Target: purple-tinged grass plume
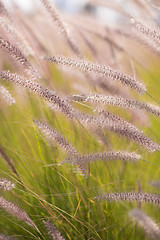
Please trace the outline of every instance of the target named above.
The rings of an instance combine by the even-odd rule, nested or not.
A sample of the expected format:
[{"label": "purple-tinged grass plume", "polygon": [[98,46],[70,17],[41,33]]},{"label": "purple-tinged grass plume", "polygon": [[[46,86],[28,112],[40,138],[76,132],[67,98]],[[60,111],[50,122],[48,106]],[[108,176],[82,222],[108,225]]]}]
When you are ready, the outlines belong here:
[{"label": "purple-tinged grass plume", "polygon": [[156,54],[160,55],[160,42],[158,42],[158,40],[151,38],[150,38],[145,35],[142,35],[139,31],[138,33],[135,29],[134,35],[131,37],[133,38],[140,43],[141,43],[141,46],[143,46],[150,50],[150,51],[154,51]]},{"label": "purple-tinged grass plume", "polygon": [[2,99],[9,105],[15,104],[16,101],[15,100],[10,93],[4,86],[0,85],[0,98]]},{"label": "purple-tinged grass plume", "polygon": [[49,141],[53,140],[68,154],[72,156],[73,154],[73,156],[78,154],[75,148],[69,143],[67,141],[63,136],[54,129],[49,126],[45,123],[41,121],[37,120],[33,120],[34,123],[37,128],[42,132],[48,142]]},{"label": "purple-tinged grass plume", "polygon": [[115,33],[121,36],[122,35],[123,35],[128,39],[133,40],[141,44],[141,46],[145,47],[152,51],[153,51],[159,55],[160,53],[160,49],[158,41],[152,38],[148,37],[146,37],[148,36],[143,34],[140,32],[136,30],[138,29],[133,29],[133,31],[132,32],[127,30],[127,31],[123,29],[119,30],[117,30],[119,29],[115,30]]},{"label": "purple-tinged grass plume", "polygon": [[141,227],[142,227],[145,232],[147,237],[150,238],[150,237],[155,240],[156,240],[160,239],[160,230],[156,223],[148,216],[141,210],[139,209],[133,209],[133,210],[129,212],[129,215],[135,222],[136,223]]},{"label": "purple-tinged grass plume", "polygon": [[[159,145],[144,135],[142,131],[140,131],[137,127],[130,123],[126,121],[122,118],[109,112],[107,112],[103,110],[97,110],[98,114],[97,116],[82,113],[79,111],[72,108],[71,112],[72,114],[72,118],[73,118],[77,119],[80,123],[86,125],[87,127],[91,127],[93,126],[97,128],[103,128],[113,132],[117,134],[127,138],[139,144],[144,147],[149,151],[151,152],[158,151],[159,149]],[[50,104],[48,105],[51,109],[55,110],[55,109],[54,105]]]},{"label": "purple-tinged grass plume", "polygon": [[15,73],[11,73],[8,71],[0,71],[0,79],[9,81],[10,82],[21,87],[23,87],[36,94],[43,98],[49,102],[56,105],[57,108],[66,115],[70,117],[71,119],[73,116],[73,110],[71,106],[67,103],[65,99],[60,98],[56,93],[43,86],[24,77]]},{"label": "purple-tinged grass plume", "polygon": [[17,240],[15,238],[8,236],[6,236],[2,234],[0,234],[0,240]]},{"label": "purple-tinged grass plume", "polygon": [[54,240],[65,240],[65,239],[57,229],[54,225],[53,223],[52,225],[52,223],[48,221],[44,221],[44,224],[47,230],[49,236]]},{"label": "purple-tinged grass plume", "polygon": [[113,69],[110,67],[103,65],[101,65],[86,61],[87,60],[77,60],[69,58],[61,57],[62,56],[52,57],[47,57],[43,57],[44,62],[45,61],[53,62],[60,65],[63,65],[71,67],[85,71],[89,73],[92,72],[98,75],[105,77],[109,77],[113,79],[113,80],[117,80],[121,82],[123,84],[129,86],[142,94],[144,94],[146,91],[145,86],[141,83],[139,82],[135,79],[117,70]]},{"label": "purple-tinged grass plume", "polygon": [[33,222],[29,217],[26,212],[21,209],[17,206],[13,204],[14,203],[8,201],[2,197],[0,197],[0,208],[4,209],[6,211],[10,214],[21,220],[26,222],[30,225],[36,229],[37,229],[36,225]]},{"label": "purple-tinged grass plume", "polygon": [[159,117],[160,117],[160,107],[153,105],[152,104],[139,101],[132,100],[117,96],[109,95],[91,94],[87,95],[75,95],[71,96],[71,99],[80,102],[89,102],[98,103],[106,105],[118,106],[127,109],[136,109],[143,110],[147,112],[155,115]]},{"label": "purple-tinged grass plume", "polygon": [[134,141],[144,147],[149,151],[151,152],[158,151],[160,146],[149,138],[142,134],[142,131],[138,130],[133,124],[129,123],[118,116],[104,110],[100,110],[99,113],[99,117],[101,122],[110,130],[125,137]]},{"label": "purple-tinged grass plume", "polygon": [[21,50],[24,54],[25,56],[29,56],[30,55],[34,56],[34,51],[29,44],[24,38],[20,31],[19,32],[11,22],[10,20],[3,16],[1,17],[0,15],[0,26],[8,33],[13,37],[16,43]]},{"label": "purple-tinged grass plume", "polygon": [[[142,33],[150,37],[159,41],[160,41],[160,33],[159,31],[154,29],[154,30],[147,26],[143,22],[138,20],[134,18],[132,18],[131,21],[132,25],[133,23],[137,30],[138,30]],[[159,43],[160,45],[160,42]]]},{"label": "purple-tinged grass plume", "polygon": [[33,66],[32,65],[19,49],[13,45],[7,40],[0,36],[0,48],[4,50],[6,52],[12,57],[13,57],[14,60],[22,66],[23,66],[24,70],[30,75],[33,80],[40,78],[40,76],[37,69]]},{"label": "purple-tinged grass plume", "polygon": [[1,79],[9,81],[15,84],[26,88],[30,91],[35,93],[49,102],[54,104],[55,106],[59,108],[59,110],[65,114],[70,118],[76,118],[79,122],[84,123],[91,126],[102,127],[107,128],[107,129],[116,133],[124,136],[134,141],[143,146],[147,149],[152,152],[158,150],[160,146],[156,143],[155,143],[150,139],[143,135],[142,132],[137,129],[134,125],[129,123],[121,118],[115,115],[108,112],[103,111],[99,111],[98,117],[93,116],[82,113],[77,110],[75,110],[71,105],[70,106],[66,100],[61,98],[54,92],[45,87],[27,79],[17,74],[11,73],[7,71],[0,71],[0,77]]},{"label": "purple-tinged grass plume", "polygon": [[62,18],[59,12],[55,6],[54,3],[49,0],[41,0],[41,1],[48,12],[53,21],[57,26],[61,33],[67,41],[70,47],[75,53],[81,57],[82,57],[82,54],[80,50],[78,45],[76,44],[72,38],[68,28],[67,27]]},{"label": "purple-tinged grass plume", "polygon": [[99,200],[114,201],[127,201],[140,202],[151,203],[155,205],[160,205],[160,195],[155,195],[148,193],[132,192],[124,192],[120,193],[114,192],[116,193],[108,193],[100,195],[97,197],[95,197]]},{"label": "purple-tinged grass plume", "polygon": [[62,161],[59,165],[61,165],[65,163],[69,163],[74,165],[78,167],[78,170],[80,170],[80,173],[85,176],[88,176],[89,172],[88,171],[88,163],[97,161],[98,159],[103,160],[111,161],[112,160],[117,160],[130,161],[135,162],[139,160],[141,156],[133,152],[127,152],[119,151],[115,152],[111,151],[113,152],[101,153],[97,153],[88,155],[74,156],[68,158]]},{"label": "purple-tinged grass plume", "polygon": [[11,191],[15,186],[16,185],[9,180],[1,178],[0,181],[0,189],[3,189],[7,191]]},{"label": "purple-tinged grass plume", "polygon": [[110,152],[98,153],[87,155],[76,156],[70,157],[61,162],[64,163],[68,163],[77,164],[81,165],[82,163],[85,164],[91,162],[97,161],[98,159],[103,160],[116,160],[131,161],[135,162],[139,160],[141,156],[133,152],[129,152],[119,151],[116,152],[112,151]]}]

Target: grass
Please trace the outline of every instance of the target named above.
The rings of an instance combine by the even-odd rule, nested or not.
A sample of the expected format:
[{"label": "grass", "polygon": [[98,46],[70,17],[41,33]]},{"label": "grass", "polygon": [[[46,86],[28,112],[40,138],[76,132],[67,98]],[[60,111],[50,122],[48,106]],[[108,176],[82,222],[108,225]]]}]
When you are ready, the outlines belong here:
[{"label": "grass", "polygon": [[[118,203],[98,202],[93,198],[100,193],[105,191],[110,192],[118,191],[118,192],[138,190],[138,180],[140,183],[143,191],[152,192],[159,191],[149,186],[149,181],[159,179],[159,153],[149,154],[145,153],[143,159],[136,163],[124,163],[120,161],[106,162],[99,161],[95,163],[91,163],[89,167],[90,174],[88,179],[78,175],[70,165],[59,166],[55,163],[62,161],[65,156],[58,147],[54,145],[51,147],[45,142],[43,137],[37,130],[32,122],[33,117],[46,119],[55,128],[63,133],[66,137],[80,152],[85,153],[100,152],[106,150],[107,146],[102,146],[92,133],[79,124],[65,119],[62,114],[56,114],[50,111],[40,100],[29,94],[26,98],[25,104],[18,103],[2,111],[0,117],[1,127],[0,131],[1,139],[1,145],[13,163],[19,176],[19,180],[12,172],[8,166],[1,157],[1,177],[10,178],[16,183],[16,187],[12,193],[3,193],[6,198],[21,206],[29,215],[39,228],[41,235],[34,231],[31,227],[24,223],[16,221],[4,212],[1,212],[1,220],[0,231],[5,234],[25,236],[26,238],[41,239],[47,239],[44,229],[43,222],[44,219],[52,219],[63,235],[69,239],[108,239],[121,239],[124,235],[129,239],[143,239],[144,235],[139,229],[135,229],[135,225],[130,220],[127,213],[139,203]],[[105,142],[109,141],[115,149],[134,150],[133,144],[129,143],[124,139],[109,133]],[[157,119],[154,116],[150,123],[150,127],[146,128],[146,132],[153,135],[158,141],[159,124]],[[143,204],[142,208],[152,215],[158,222],[159,216],[157,213],[157,207]],[[20,179],[23,184],[19,183]]]},{"label": "grass", "polygon": [[[159,152],[149,153],[137,144],[108,131],[102,129],[100,138],[92,127],[91,129],[77,121],[71,120],[66,117],[61,113],[49,109],[46,105],[44,101],[37,96],[11,84],[2,82],[10,91],[16,99],[16,104],[9,106],[2,101],[0,104],[0,146],[7,155],[14,166],[17,175],[12,172],[10,167],[0,154],[0,177],[12,180],[16,186],[11,192],[0,190],[3,197],[17,205],[27,212],[38,228],[39,232],[25,222],[19,220],[0,209],[1,220],[0,221],[0,233],[20,239],[48,239],[48,234],[44,226],[44,221],[50,220],[57,228],[66,239],[86,240],[97,239],[105,240],[136,239],[136,240],[145,239],[145,232],[131,220],[128,214],[134,207],[139,207],[158,223],[160,220],[158,208],[160,207],[145,203],[113,202],[97,201],[95,197],[101,193],[106,192],[119,192],[140,191],[159,194],[159,191],[148,183],[154,180],[159,180],[160,167],[159,158]],[[89,172],[89,176],[85,177],[77,172],[77,168],[69,164],[57,165],[67,156],[53,141],[50,145],[34,125],[33,119],[42,119],[62,134],[77,149],[80,154],[89,154],[99,152],[107,151],[111,149],[117,150],[132,151],[142,154],[141,158],[137,163],[119,161],[99,161],[88,164]],[[74,85],[76,81],[79,86],[86,88],[88,92],[93,91],[94,87],[87,81],[81,80],[81,77],[76,80],[72,73],[67,73],[54,64],[40,65],[45,71],[43,78],[43,83],[58,92],[69,94],[75,93]],[[134,63],[137,76],[147,85],[147,92],[159,103],[159,93],[160,89],[159,78],[160,74],[159,67],[159,59],[154,53],[146,69],[141,65],[135,62]],[[160,139],[159,135],[160,129],[159,118],[146,114],[146,122],[141,112],[137,115],[126,110],[121,110],[120,108],[108,107],[106,108],[132,122],[141,129],[143,129],[145,134],[160,144]],[[132,96],[136,96],[137,99],[156,104],[154,100],[146,94],[141,96],[132,92]],[[92,112],[89,108],[78,103],[74,103],[77,108],[87,113]],[[12,69],[12,63],[3,63],[3,69]],[[126,60],[126,56],[122,57],[125,63],[125,70],[130,68]],[[152,52],[148,51],[145,58],[150,58]],[[100,88],[96,86],[96,93]],[[64,47],[64,52],[68,50]]]}]

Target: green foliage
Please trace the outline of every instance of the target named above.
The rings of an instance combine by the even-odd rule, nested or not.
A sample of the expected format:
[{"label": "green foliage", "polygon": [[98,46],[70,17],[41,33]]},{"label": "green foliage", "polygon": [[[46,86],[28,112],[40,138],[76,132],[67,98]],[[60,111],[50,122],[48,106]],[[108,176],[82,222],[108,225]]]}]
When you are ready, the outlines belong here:
[{"label": "green foliage", "polygon": [[[49,238],[43,222],[49,220],[54,223],[57,228],[66,239],[86,240],[84,239],[109,240],[133,239],[140,240],[145,239],[145,235],[142,229],[132,222],[128,214],[134,207],[139,207],[143,210],[157,222],[160,222],[159,207],[144,203],[116,202],[112,202],[97,201],[95,197],[101,193],[108,192],[122,192],[139,191],[159,194],[159,190],[148,184],[154,180],[159,180],[160,169],[159,158],[159,152],[149,153],[137,144],[131,141],[104,129],[98,129],[84,125],[79,122],[68,118],[62,113],[49,109],[45,102],[36,95],[9,83],[4,83],[4,86],[11,91],[17,103],[9,106],[0,99],[0,146],[9,158],[17,173],[16,175],[1,154],[0,157],[0,177],[12,180],[15,184],[15,188],[10,192],[0,189],[2,196],[24,210],[36,225],[39,231],[36,230],[25,222],[18,220],[0,208],[0,233],[20,239],[40,239],[44,240]],[[111,150],[134,151],[142,156],[140,160],[136,162],[127,162],[118,160],[114,161],[103,161],[99,160],[93,163],[88,163],[89,174],[87,177],[82,175],[77,167],[70,164],[58,164],[68,156],[54,141],[50,144],[46,141],[44,137],[38,130],[33,123],[33,119],[39,119],[46,122],[64,136],[77,150],[81,155],[104,152]],[[74,86],[75,82],[81,87],[85,89],[89,92],[103,92],[100,87],[95,84],[90,82],[87,75],[83,74],[84,81],[73,76],[72,73],[65,73],[54,64],[44,65],[40,63],[41,70],[44,74],[42,80],[45,86],[55,90],[61,94],[73,94],[77,91]],[[142,96],[127,90],[127,94],[131,95],[141,101],[159,104],[159,95],[160,89],[159,78],[160,74],[159,65],[159,58],[154,54],[149,51],[144,54],[149,63],[142,64],[133,58],[133,63],[137,77],[141,79],[147,87],[147,93]],[[144,134],[150,137],[158,143],[160,143],[159,133],[160,129],[159,118],[148,114],[141,116],[144,112],[139,111],[137,115],[131,111],[122,109],[118,107],[106,106],[107,110],[119,115],[129,122],[133,122],[138,128],[144,130]],[[93,112],[89,104],[73,103],[73,106],[77,109],[88,114]],[[15,65],[3,56],[2,69],[13,70]],[[130,69],[126,55],[120,54],[122,63],[125,62],[124,69]],[[117,84],[118,89],[125,91],[127,88]],[[65,44],[62,48],[64,52],[70,53]],[[95,46],[101,46],[96,38],[94,38]],[[52,36],[52,40],[58,45],[57,39]],[[48,47],[39,42],[40,48]],[[36,62],[38,59],[30,57],[31,61]],[[137,53],[141,48],[137,46]],[[105,48],[108,43],[103,43]],[[84,52],[89,51],[84,48]]]}]

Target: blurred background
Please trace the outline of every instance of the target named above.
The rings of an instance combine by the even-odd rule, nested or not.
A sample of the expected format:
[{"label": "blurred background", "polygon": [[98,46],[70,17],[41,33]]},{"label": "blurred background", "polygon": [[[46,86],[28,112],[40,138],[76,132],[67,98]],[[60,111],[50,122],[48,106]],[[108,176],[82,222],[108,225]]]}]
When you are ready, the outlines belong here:
[{"label": "blurred background", "polygon": [[[85,6],[87,2],[87,0],[54,0],[52,1],[55,2],[58,7],[67,12],[71,13],[75,13],[81,11]],[[3,0],[4,4],[11,6],[13,4],[17,4],[20,8],[26,12],[30,13],[31,12],[35,11],[36,8],[38,4],[39,0],[7,0]]]},{"label": "blurred background", "polygon": [[[130,1],[122,0],[112,0],[114,1],[106,0],[52,0],[56,5],[62,11],[67,14],[78,14],[86,11],[95,16],[99,19],[105,23],[105,22],[109,22],[111,24],[115,22],[116,21],[124,21],[122,14],[121,17],[115,7],[114,11],[113,8],[113,4],[115,4],[115,6],[119,5],[125,9],[125,11],[127,11],[133,15],[135,15],[140,18],[144,16],[138,16],[138,14],[135,9],[135,3],[139,2],[137,1],[139,0],[128,0]],[[16,5],[17,6],[27,14],[35,14],[38,8],[39,8],[40,0],[2,0],[6,6],[12,9],[12,7]],[[144,0],[144,4],[148,3],[152,4],[153,8],[154,8],[157,22],[160,23],[160,1],[158,0]]]}]

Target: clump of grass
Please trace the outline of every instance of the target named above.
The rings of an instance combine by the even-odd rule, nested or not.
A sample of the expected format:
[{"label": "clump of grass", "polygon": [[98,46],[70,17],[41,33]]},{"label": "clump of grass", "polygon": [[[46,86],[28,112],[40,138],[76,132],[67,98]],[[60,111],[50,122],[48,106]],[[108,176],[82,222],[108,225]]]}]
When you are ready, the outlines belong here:
[{"label": "clump of grass", "polygon": [[[144,4],[141,0],[133,1],[129,8],[146,17],[146,22],[136,20],[130,21],[134,14],[120,4],[111,2],[93,1],[92,7],[103,6],[112,8],[123,21],[117,21],[112,25],[109,21],[105,24],[98,20],[96,16],[92,17],[90,13],[91,5],[86,6],[85,13],[74,16],[66,16],[49,0],[41,0],[41,6],[36,12],[29,16],[21,11],[18,7],[14,7],[12,12],[0,1],[0,49],[1,53],[0,66],[0,88],[0,189],[1,193],[0,202],[1,219],[0,224],[0,239],[11,239],[13,235],[19,239],[77,239],[81,240],[90,239],[135,239],[140,240],[144,230],[147,237],[159,238],[159,227],[141,210],[143,202],[143,210],[151,211],[156,223],[159,219],[157,208],[160,204],[160,197],[148,183],[158,186],[159,180],[159,118],[160,114],[159,101],[159,29],[154,8],[150,3]],[[144,229],[140,229],[135,225],[129,224],[128,213]],[[138,205],[139,209],[131,210],[132,203]],[[45,16],[42,7],[47,11]],[[99,196],[99,192],[107,192]]]}]

